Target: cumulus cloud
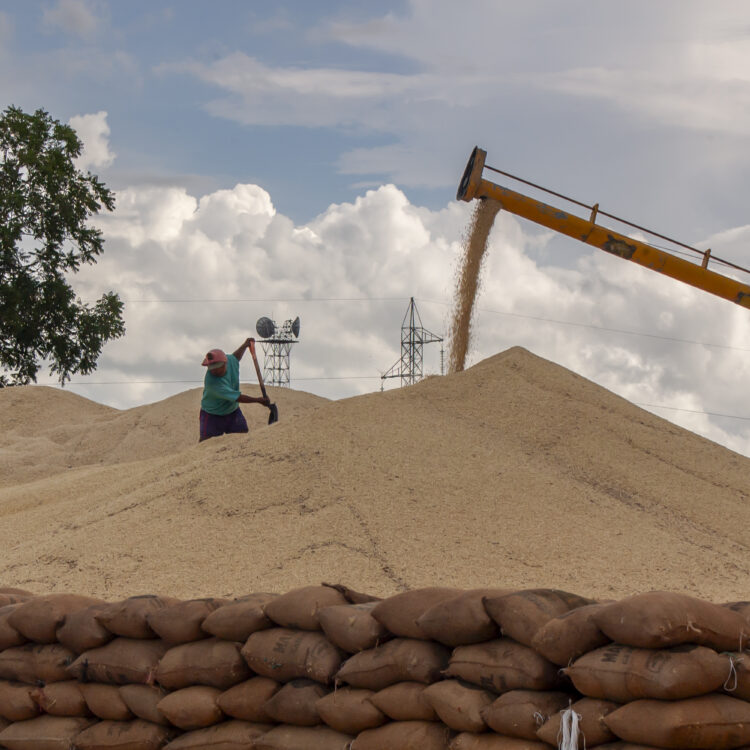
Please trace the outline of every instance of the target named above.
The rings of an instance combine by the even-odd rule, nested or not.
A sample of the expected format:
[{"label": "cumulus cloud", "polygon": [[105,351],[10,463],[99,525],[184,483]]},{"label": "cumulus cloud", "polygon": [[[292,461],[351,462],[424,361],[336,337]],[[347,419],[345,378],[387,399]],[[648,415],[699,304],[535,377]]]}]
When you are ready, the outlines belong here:
[{"label": "cumulus cloud", "polygon": [[74,116],[70,118],[69,123],[77,133],[83,144],[82,152],[76,162],[78,167],[83,170],[106,167],[112,164],[116,157],[115,153],[110,150],[109,143],[110,128],[107,122],[107,111],[100,111],[96,113]]},{"label": "cumulus cloud", "polygon": [[42,22],[45,27],[52,30],[61,30],[69,34],[84,37],[90,37],[96,32],[100,25],[100,19],[93,3],[88,0],[58,0],[55,4],[45,9],[42,16]]}]

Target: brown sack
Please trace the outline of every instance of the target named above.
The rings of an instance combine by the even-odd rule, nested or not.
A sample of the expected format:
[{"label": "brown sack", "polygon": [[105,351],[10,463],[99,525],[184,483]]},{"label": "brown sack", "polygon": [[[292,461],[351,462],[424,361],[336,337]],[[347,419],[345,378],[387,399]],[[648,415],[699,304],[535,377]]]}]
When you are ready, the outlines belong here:
[{"label": "brown sack", "polygon": [[349,750],[353,738],[349,735],[338,732],[325,726],[309,727],[299,727],[283,725],[275,727],[256,739],[252,746],[252,750]]},{"label": "brown sack", "polygon": [[487,612],[501,628],[503,635],[530,647],[536,632],[551,619],[577,608],[594,603],[592,599],[587,599],[571,593],[554,589],[529,589],[498,597],[488,597],[483,601]]},{"label": "brown sack", "polygon": [[266,677],[261,676],[252,678],[237,685],[222,693],[217,700],[217,704],[226,715],[241,720],[258,723],[266,723],[272,721],[264,707],[266,703],[281,687],[281,683]]},{"label": "brown sack", "polygon": [[725,692],[733,697],[744,700],[750,701],[750,654],[746,652],[742,653],[731,653],[727,655],[731,660],[731,666],[730,673],[726,681],[722,687]]},{"label": "brown sack", "polygon": [[177,689],[195,685],[207,685],[224,690],[249,678],[250,672],[240,653],[239,644],[214,638],[174,646],[164,654],[156,670],[156,680],[166,689]]},{"label": "brown sack", "polygon": [[247,750],[252,747],[255,740],[274,727],[269,724],[261,724],[235,720],[221,722],[213,726],[184,733],[165,746],[165,750]]},{"label": "brown sack", "polygon": [[649,592],[628,597],[605,606],[595,617],[596,624],[613,641],[634,647],[647,648],[666,648],[686,643],[693,643],[711,647],[718,651],[742,651],[747,643],[750,629],[741,614],[728,608],[683,594],[668,592]]},{"label": "brown sack", "polygon": [[153,639],[149,640],[122,638],[117,638],[104,646],[84,652],[68,667],[68,674],[83,682],[98,682],[118,685],[132,683],[152,684],[159,661],[166,652],[167,646],[160,640]]},{"label": "brown sack", "polygon": [[527,740],[487,733],[483,734],[461,733],[454,738],[450,744],[449,750],[549,750],[549,746],[541,742]]},{"label": "brown sack", "polygon": [[553,690],[558,684],[559,680],[557,667],[529,648],[510,639],[502,638],[484,643],[458,647],[454,650],[445,674],[451,677],[456,677],[480,686],[497,693],[501,693],[516,689],[543,690]]},{"label": "brown sack", "polygon": [[[490,705],[483,709],[481,715],[488,727],[500,734],[521,739],[538,741],[537,731],[548,718],[569,705],[572,697],[566,693],[525,690],[514,690],[503,694]],[[552,744],[557,744],[556,740]]]},{"label": "brown sack", "polygon": [[342,593],[348,602],[353,604],[357,604],[382,601],[382,598],[374,596],[354,590],[342,584],[330,584],[324,582],[322,585],[333,588]]},{"label": "brown sack", "polygon": [[75,654],[63,646],[56,644],[41,645],[28,644],[21,646],[13,647],[0,652],[0,679],[24,682],[32,684],[52,682],[69,679],[68,668],[75,659]]},{"label": "brown sack", "polygon": [[102,720],[125,721],[135,718],[124,701],[117,686],[108,684],[94,683],[80,683],[80,690],[89,709],[92,714]]},{"label": "brown sack", "polygon": [[37,595],[24,589],[13,587],[0,587],[0,595],[13,597],[17,601],[23,601],[34,597]]},{"label": "brown sack", "polygon": [[208,634],[201,626],[206,617],[212,612],[232,601],[227,599],[213,598],[203,598],[179,602],[164,608],[155,610],[147,615],[147,623],[158,636],[167,642],[174,644],[187,643],[207,638]]},{"label": "brown sack", "polygon": [[390,719],[396,721],[436,721],[439,717],[424,696],[424,692],[428,686],[422,683],[405,681],[396,683],[377,692],[370,698],[371,702]]},{"label": "brown sack", "polygon": [[177,733],[174,729],[156,725],[142,720],[138,719],[130,721],[101,721],[80,733],[75,739],[75,747],[79,750],[160,750],[168,740]]},{"label": "brown sack", "polygon": [[724,604],[722,606],[734,611],[742,616],[746,623],[750,626],[750,601],[738,601]]},{"label": "brown sack", "polygon": [[593,617],[607,605],[598,603],[576,608],[549,620],[536,631],[531,643],[531,647],[551,662],[560,666],[567,666],[582,655],[607,644],[611,641],[597,626]]},{"label": "brown sack", "polygon": [[624,741],[639,744],[648,744],[664,748],[710,748],[714,750],[727,750],[750,744],[750,703],[724,695],[713,694],[679,701],[640,700],[627,704],[607,715],[604,720],[611,731]]},{"label": "brown sack", "polygon": [[369,690],[344,687],[337,690],[319,699],[316,703],[316,709],[323,722],[335,730],[343,733],[355,735],[362,731],[382,725],[386,721],[386,717],[369,699],[375,694]]},{"label": "brown sack", "polygon": [[458,732],[482,732],[487,728],[481,714],[482,710],[493,702],[495,696],[479,687],[456,680],[444,680],[429,686],[424,693],[425,698],[445,725]]},{"label": "brown sack", "polygon": [[184,730],[192,730],[210,726],[219,722],[223,719],[223,714],[217,703],[221,691],[216,688],[207,686],[192,686],[167,694],[157,705],[158,710],[174,725]]},{"label": "brown sack", "polygon": [[727,654],[720,655],[708,648],[690,645],[675,647],[671,649],[639,649],[617,644],[612,644],[583,655],[564,671],[580,693],[586,696],[624,703],[641,698],[650,698],[666,700],[683,699],[715,691],[725,683],[730,674],[730,662]]},{"label": "brown sack", "polygon": [[67,615],[65,621],[57,630],[57,641],[79,654],[85,651],[103,646],[113,639],[114,635],[97,620],[97,616],[102,613],[109,604],[100,602]]},{"label": "brown sack", "polygon": [[407,750],[448,750],[451,733],[450,729],[439,722],[408,721],[401,722],[391,722],[378,728],[367,730],[359,734],[351,746],[351,750]]},{"label": "brown sack", "polygon": [[261,675],[282,681],[299,678],[309,678],[325,684],[330,683],[340,666],[344,655],[342,651],[328,641],[323,633],[295,630],[284,628],[275,628],[254,633],[248,639],[241,651],[242,656],[252,670]]},{"label": "brown sack", "polygon": [[139,684],[121,685],[119,691],[121,697],[126,706],[135,717],[160,725],[169,725],[168,719],[157,709],[159,701],[168,693],[158,686]]},{"label": "brown sack", "polygon": [[19,633],[16,629],[12,627],[8,621],[11,614],[18,605],[16,604],[10,604],[0,608],[0,651],[16,646],[23,645],[27,639]]},{"label": "brown sack", "polygon": [[67,717],[59,717],[43,715],[26,721],[12,723],[0,733],[0,746],[12,750],[70,750],[74,740],[82,730],[94,723],[94,719]]},{"label": "brown sack", "polygon": [[485,609],[483,599],[487,597],[497,597],[513,593],[512,589],[475,589],[441,601],[426,610],[417,620],[417,626],[427,638],[433,639],[452,647],[482,642],[498,638],[500,634],[498,626]]},{"label": "brown sack", "polygon": [[33,718],[39,714],[39,706],[33,699],[31,694],[34,689],[33,685],[7,681],[0,681],[0,716],[10,721],[22,721]]},{"label": "brown sack", "polygon": [[264,707],[267,713],[275,722],[300,726],[314,726],[322,723],[316,707],[317,700],[329,694],[330,690],[319,683],[306,679],[295,679],[286,684],[267,701]]},{"label": "brown sack", "polygon": [[374,647],[388,639],[390,635],[384,626],[372,617],[372,610],[378,602],[367,602],[369,603],[340,605],[323,608],[318,614],[320,624],[329,641],[344,651],[350,653],[354,653]]},{"label": "brown sack", "polygon": [[155,638],[156,634],[147,623],[148,615],[179,601],[178,599],[153,595],[132,596],[120,602],[110,603],[97,617],[100,623],[104,625],[113,634],[123,637],[139,639]]},{"label": "brown sack", "polygon": [[454,598],[464,592],[460,589],[440,587],[428,587],[405,592],[390,597],[378,603],[372,611],[373,617],[377,620],[389,631],[395,635],[400,637],[430,640],[428,636],[417,623],[418,619],[428,610],[440,602]]},{"label": "brown sack", "polygon": [[313,631],[321,629],[318,617],[318,612],[325,607],[349,603],[344,595],[334,588],[322,585],[320,586],[308,586],[295,589],[276,598],[267,603],[264,609],[266,616],[281,627]]},{"label": "brown sack", "polygon": [[66,615],[102,601],[91,597],[68,594],[50,594],[45,596],[38,596],[21,603],[11,614],[9,618],[9,624],[29,640],[39,643],[51,644],[56,642],[56,630],[64,622]]},{"label": "brown sack", "polygon": [[373,690],[380,690],[400,681],[413,681],[429,684],[438,680],[449,661],[450,651],[438,643],[404,638],[396,638],[375,649],[366,650],[352,656],[346,661],[336,675],[336,680],[357,687]]},{"label": "brown sack", "polygon": [[[590,698],[584,698],[573,703],[571,707],[580,717],[579,722],[578,748],[582,750],[586,748],[613,742],[617,739],[605,723],[604,717],[621,706],[618,703]],[[561,737],[562,712],[557,712],[548,719],[539,729],[537,733],[538,738],[552,745],[558,745]]]},{"label": "brown sack", "polygon": [[249,595],[221,607],[208,615],[203,622],[201,627],[207,633],[225,640],[240,642],[244,643],[252,633],[272,627],[273,624],[263,611],[265,605],[278,596],[275,594],[260,593]]},{"label": "brown sack", "polygon": [[68,680],[60,682],[54,682],[41,687],[34,688],[32,692],[32,698],[39,706],[43,712],[56,716],[79,717],[85,717],[90,715],[88,707],[81,692],[79,683],[75,680]]}]

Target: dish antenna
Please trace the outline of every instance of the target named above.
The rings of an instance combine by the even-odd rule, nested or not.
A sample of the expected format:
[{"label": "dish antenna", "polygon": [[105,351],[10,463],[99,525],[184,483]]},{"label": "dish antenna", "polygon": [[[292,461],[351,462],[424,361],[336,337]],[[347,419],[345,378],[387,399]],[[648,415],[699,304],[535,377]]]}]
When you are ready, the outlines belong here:
[{"label": "dish antenna", "polygon": [[256,331],[261,338],[269,338],[274,335],[276,327],[274,321],[267,317],[260,317],[256,323]]},{"label": "dish antenna", "polygon": [[296,339],[299,337],[300,329],[300,319],[298,315],[292,323],[291,330]]}]

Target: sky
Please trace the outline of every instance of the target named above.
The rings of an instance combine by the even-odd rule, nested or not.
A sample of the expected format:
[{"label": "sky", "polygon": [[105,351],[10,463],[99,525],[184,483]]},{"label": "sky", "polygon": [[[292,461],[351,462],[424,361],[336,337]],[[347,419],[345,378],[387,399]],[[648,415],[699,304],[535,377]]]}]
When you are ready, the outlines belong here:
[{"label": "sky", "polygon": [[[291,355],[291,387],[336,399],[400,385],[380,378],[399,358],[402,319],[413,296],[425,328],[446,339],[459,264],[472,206],[455,200],[456,187],[474,145],[486,150],[488,164],[679,240],[745,266],[750,265],[750,5],[744,0],[567,0],[362,1],[146,0],[0,0],[0,88],[2,105],[44,110],[75,128],[85,145],[78,167],[96,173],[116,195],[116,210],[93,218],[106,240],[102,258],[70,279],[80,298],[92,302],[111,289],[125,301],[126,336],[106,345],[95,374],[73,377],[69,390],[120,409],[155,401],[202,383],[201,358],[209,348],[236,349],[264,315],[280,323],[300,316],[302,329]],[[490,235],[473,325],[468,365],[517,345],[584,376],[667,420],[750,456],[750,311],[502,212]],[[424,346],[424,374],[440,373],[441,344]],[[242,381],[255,380],[250,361],[242,360]],[[542,197],[495,174],[498,183]]]}]

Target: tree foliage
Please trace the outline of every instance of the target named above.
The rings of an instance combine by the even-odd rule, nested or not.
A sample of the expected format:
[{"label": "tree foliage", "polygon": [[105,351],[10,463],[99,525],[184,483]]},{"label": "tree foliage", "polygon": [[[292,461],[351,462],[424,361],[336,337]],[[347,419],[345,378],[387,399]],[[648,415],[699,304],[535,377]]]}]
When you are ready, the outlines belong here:
[{"label": "tree foliage", "polygon": [[103,207],[110,211],[114,210],[114,196],[96,176],[79,170],[73,160],[81,154],[82,144],[72,128],[53,119],[44,109],[28,115],[16,107],[8,107],[0,116],[0,370],[0,386],[36,382],[37,373],[45,360],[63,385],[74,373],[89,374],[95,370],[97,360],[106,341],[123,335],[122,303],[115,292],[107,292],[94,305],[87,305],[77,298],[66,277],[85,264],[93,264],[104,249],[102,233],[87,221]]}]

